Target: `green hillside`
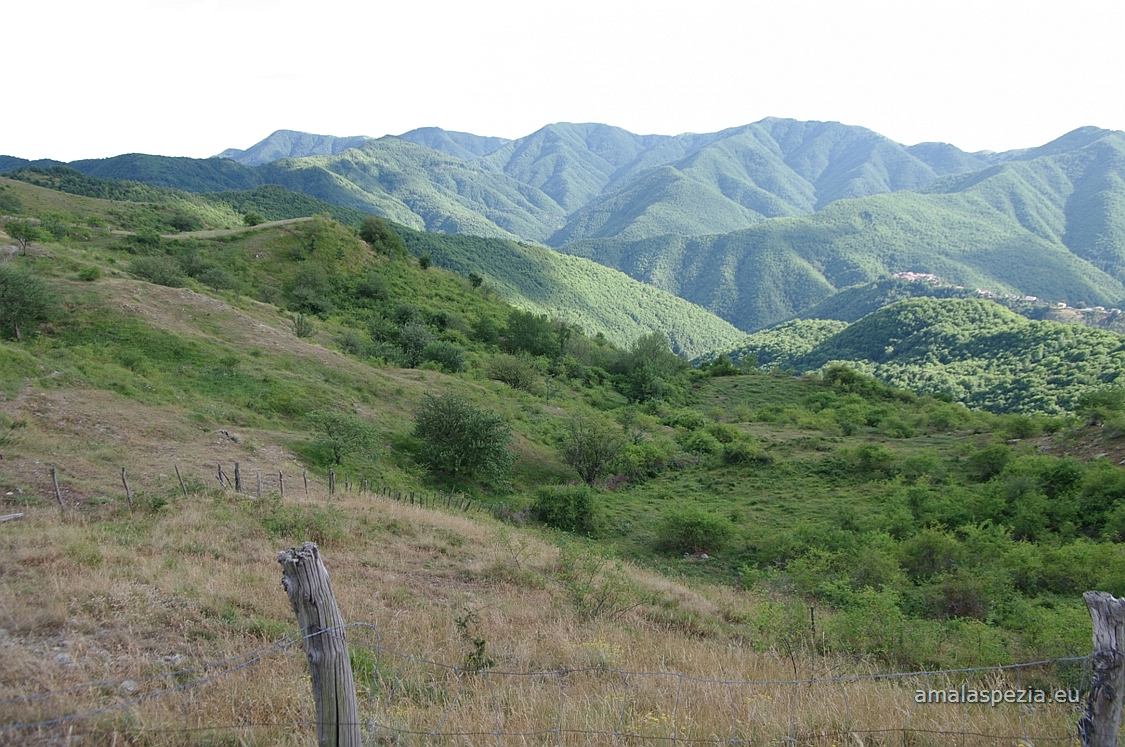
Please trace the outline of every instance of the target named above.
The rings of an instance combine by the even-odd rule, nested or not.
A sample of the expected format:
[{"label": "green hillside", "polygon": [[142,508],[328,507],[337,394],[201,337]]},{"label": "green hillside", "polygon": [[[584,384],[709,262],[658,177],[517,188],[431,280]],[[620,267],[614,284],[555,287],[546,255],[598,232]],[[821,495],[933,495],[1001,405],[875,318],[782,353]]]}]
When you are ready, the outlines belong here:
[{"label": "green hillside", "polygon": [[888,305],[850,324],[826,320],[801,320],[756,333],[728,355],[735,361],[753,356],[760,364],[808,371],[841,361],[895,386],[939,396],[997,412],[1062,412],[1075,410],[1086,393],[1109,386],[1125,386],[1125,335],[1081,325],[1029,320],[992,301],[961,299],[913,298]]},{"label": "green hillside", "polygon": [[[983,193],[991,186],[986,180],[963,192],[935,194],[903,192],[835,202],[811,216],[770,220],[744,231],[714,236],[688,237],[667,236],[644,240],[579,242],[566,246],[567,251],[596,260],[704,306],[743,329],[753,330],[798,315],[833,294],[837,289],[866,282],[900,271],[932,272],[950,283],[1000,292],[1028,294],[1073,305],[1114,305],[1125,296],[1124,283],[1060,243],[1026,228],[1032,221],[1030,213],[1012,214],[1007,208],[1015,199],[998,204]],[[1046,213],[1042,225],[1051,217],[1063,224],[1062,215]]]},{"label": "green hillside", "polygon": [[[1064,302],[1073,307],[1120,306],[1125,297],[1125,133],[1084,127],[1037,148],[1001,153],[967,153],[940,142],[905,147],[863,128],[826,122],[770,119],[713,133],[670,136],[638,135],[607,125],[557,123],[513,141],[426,128],[376,140],[331,155],[285,158],[251,168],[227,159],[181,159],[133,154],[70,164],[84,174],[199,192],[236,192],[274,185],[350,211],[373,213],[417,230],[565,244],[565,252],[597,261],[710,310],[741,329],[752,331],[801,315],[840,290],[906,271],[935,273],[950,284]],[[351,142],[283,131],[254,147],[270,155],[342,147]],[[351,223],[357,213],[333,212],[333,216]]]},{"label": "green hillside", "polygon": [[278,161],[260,168],[261,179],[336,204],[372,212],[412,228],[454,233],[539,239],[545,237],[550,227],[562,221],[561,209],[542,192],[478,164],[462,160],[398,138],[381,138],[337,155]]},{"label": "green hillside", "polygon": [[[727,585],[756,601],[751,610],[702,607],[647,595],[610,569],[605,591],[614,605],[645,610],[644,624],[714,642],[716,655],[751,633],[757,648],[864,657],[909,667],[988,663],[1084,651],[1089,643],[1078,589],[1096,587],[1122,594],[1123,472],[1110,461],[1059,454],[1076,446],[1124,457],[1125,406],[1109,392],[1078,419],[1000,417],[894,389],[843,368],[801,378],[715,367],[691,371],[653,335],[626,350],[507,305],[482,285],[398,251],[392,230],[361,242],[352,231],[324,218],[216,233],[188,232],[165,238],[121,233],[145,217],[148,206],[77,197],[18,182],[4,182],[40,220],[45,199],[65,230],[0,263],[0,286],[41,302],[34,308],[0,294],[0,412],[5,438],[2,501],[33,516],[19,527],[26,553],[46,548],[76,562],[66,576],[98,573],[113,545],[89,540],[86,526],[131,545],[155,521],[171,553],[213,558],[205,536],[184,534],[213,509],[255,542],[311,535],[339,551],[354,535],[418,537],[410,522],[365,524],[346,489],[338,499],[268,496],[252,501],[208,488],[218,461],[271,478],[279,468],[323,486],[327,472],[405,491],[461,490],[504,520],[535,523],[544,539],[564,545],[562,567],[579,571],[613,553],[691,583]],[[1084,377],[1105,335],[1076,339],[1058,356],[1042,326],[982,303],[909,301],[868,325],[899,333],[898,348],[917,357],[933,341],[953,352],[958,329],[1041,341],[1055,375]],[[475,418],[472,445],[499,445],[478,470],[451,471],[441,440],[463,428],[424,428],[437,396]],[[272,612],[232,604],[197,614],[195,606],[172,606],[211,638],[281,625]],[[511,590],[529,582],[510,528],[489,523],[496,531],[472,544],[512,548],[515,565],[480,564],[455,579]],[[47,605],[55,565],[28,563],[12,583]],[[122,610],[89,601],[105,591],[101,587],[73,593],[93,630],[115,622]],[[44,465],[59,464],[66,502],[82,521],[59,522]],[[558,598],[591,615],[582,575],[573,576]],[[861,334],[838,343],[837,352],[887,352]],[[456,545],[413,541],[430,562],[457,552]],[[133,480],[133,511],[119,497],[122,464]],[[156,547],[132,574],[169,566]],[[168,625],[133,625],[133,636],[168,635]],[[60,543],[40,535],[52,527],[73,527]],[[815,632],[804,626],[810,602],[817,606]],[[198,591],[169,589],[171,599],[195,599]],[[65,604],[55,626],[70,625]]]},{"label": "green hillside", "polygon": [[401,228],[400,232],[411,253],[429,256],[435,264],[463,274],[477,273],[505,299],[516,306],[573,322],[592,333],[603,333],[618,345],[626,345],[642,335],[657,332],[666,336],[674,351],[690,358],[711,350],[724,349],[745,336],[739,330],[707,311],[671,294],[633,280],[624,274],[588,260],[559,253],[545,247],[510,240],[424,233]]}]

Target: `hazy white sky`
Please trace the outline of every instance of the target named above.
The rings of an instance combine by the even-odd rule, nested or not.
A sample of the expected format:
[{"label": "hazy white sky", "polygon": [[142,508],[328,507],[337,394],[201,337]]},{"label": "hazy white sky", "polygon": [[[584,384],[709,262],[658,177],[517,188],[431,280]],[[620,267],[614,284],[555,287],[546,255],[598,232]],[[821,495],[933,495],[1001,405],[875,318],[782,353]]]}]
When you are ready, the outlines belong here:
[{"label": "hazy white sky", "polygon": [[341,135],[381,135],[429,125],[515,138],[552,121],[600,121],[648,134],[711,131],[772,116],[834,120],[866,126],[904,143],[941,139],[967,149],[1005,149],[1039,144],[1084,124],[1124,130],[1125,3],[1120,0],[1023,0],[778,0],[767,2],[565,0],[551,3],[305,0],[5,0],[1,13],[4,111],[0,127],[0,153],[68,160],[134,151],[207,157],[227,147],[245,147],[280,128]]}]

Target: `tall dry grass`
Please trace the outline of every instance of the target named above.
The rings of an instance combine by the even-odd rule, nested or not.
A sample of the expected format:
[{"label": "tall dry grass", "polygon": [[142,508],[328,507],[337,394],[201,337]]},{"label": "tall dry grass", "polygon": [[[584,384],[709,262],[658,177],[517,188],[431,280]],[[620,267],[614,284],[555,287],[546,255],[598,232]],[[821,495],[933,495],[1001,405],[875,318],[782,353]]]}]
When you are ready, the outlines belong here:
[{"label": "tall dry grass", "polygon": [[[0,568],[0,720],[9,725],[106,710],[38,729],[0,732],[0,742],[35,744],[310,744],[313,716],[307,674],[299,646],[269,653],[251,667],[228,673],[209,665],[259,649],[295,631],[275,559],[277,549],[318,538],[345,620],[375,625],[349,630],[361,709],[371,744],[637,744],[707,740],[736,744],[1054,744],[1074,733],[1075,712],[1070,706],[919,705],[913,701],[916,687],[957,687],[960,676],[821,684],[728,684],[692,679],[781,680],[828,678],[877,671],[873,664],[801,651],[768,650],[743,622],[756,602],[730,589],[689,587],[627,565],[603,564],[580,549],[564,553],[533,535],[487,519],[430,511],[373,497],[348,496],[300,503],[209,494],[180,499],[156,511],[93,509],[63,522],[54,510],[32,507],[26,520],[4,526],[0,539],[6,561]],[[976,677],[991,688],[1052,682],[1056,672],[1032,670]],[[168,677],[166,672],[204,668]]]}]

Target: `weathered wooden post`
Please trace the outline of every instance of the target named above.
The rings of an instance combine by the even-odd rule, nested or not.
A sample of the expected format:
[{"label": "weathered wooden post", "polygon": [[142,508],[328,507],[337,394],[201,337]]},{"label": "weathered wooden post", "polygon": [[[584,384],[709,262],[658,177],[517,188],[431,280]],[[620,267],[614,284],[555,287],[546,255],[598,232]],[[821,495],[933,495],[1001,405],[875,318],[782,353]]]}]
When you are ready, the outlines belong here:
[{"label": "weathered wooden post", "polygon": [[333,496],[335,493],[335,474],[334,470],[330,469],[328,471],[328,481],[329,497]]},{"label": "weathered wooden post", "polygon": [[49,470],[50,475],[54,491],[60,510],[60,516],[65,515],[65,504],[62,498],[57,479],[57,472],[56,468],[53,464]]},{"label": "weathered wooden post", "polygon": [[1125,599],[1116,598],[1106,592],[1088,591],[1083,595],[1092,620],[1093,653],[1091,659],[1091,684],[1085,712],[1077,723],[1082,747],[1116,747],[1122,718],[1122,709],[1125,702],[1125,642]]},{"label": "weathered wooden post", "polygon": [[242,486],[240,466],[239,462],[234,462],[234,488],[237,494],[242,492]]},{"label": "weathered wooden post", "polygon": [[296,616],[308,661],[315,705],[318,746],[323,747],[358,747],[360,743],[360,730],[353,675],[347,648],[343,621],[332,592],[328,575],[315,543],[307,542],[301,547],[280,551],[277,558],[282,567],[282,586],[287,593]]},{"label": "weathered wooden post", "polygon": [[133,508],[133,498],[131,490],[127,480],[126,468],[123,466],[121,469],[121,478],[126,494],[128,504],[131,512]]},{"label": "weathered wooden post", "polygon": [[302,477],[304,485],[304,492],[307,500],[309,496],[308,484],[307,475],[307,470],[302,470]]},{"label": "weathered wooden post", "polygon": [[186,499],[188,493],[185,483],[183,479],[179,468],[177,463],[175,466],[175,470],[181,489],[183,495]]},{"label": "weathered wooden post", "polygon": [[284,477],[282,471],[279,470],[278,474],[279,482],[279,497],[284,499]]}]

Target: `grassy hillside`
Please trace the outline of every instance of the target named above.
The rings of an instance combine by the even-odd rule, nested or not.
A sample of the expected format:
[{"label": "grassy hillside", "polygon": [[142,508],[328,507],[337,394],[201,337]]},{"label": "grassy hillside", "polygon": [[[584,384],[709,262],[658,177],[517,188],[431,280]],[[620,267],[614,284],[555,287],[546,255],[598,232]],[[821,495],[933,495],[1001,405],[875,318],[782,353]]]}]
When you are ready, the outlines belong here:
[{"label": "grassy hillside", "polygon": [[[21,307],[3,301],[0,349],[0,503],[29,515],[8,537],[15,594],[32,602],[5,613],[13,664],[0,683],[19,692],[93,679],[142,676],[172,650],[193,664],[242,651],[290,631],[284,599],[271,580],[270,550],[308,538],[323,544],[349,619],[379,621],[386,643],[486,667],[551,668],[584,660],[637,670],[656,663],[710,675],[801,672],[981,664],[1085,652],[1090,639],[1079,591],[1096,587],[1123,594],[1125,404],[1108,390],[1076,419],[998,416],[889,388],[844,368],[801,378],[717,366],[691,371],[653,336],[625,349],[512,307],[467,278],[400,253],[390,232],[361,243],[352,232],[324,218],[222,233],[188,232],[167,239],[114,233],[137,207],[56,193],[58,200],[104,212],[99,231],[44,239],[0,264],[0,283],[16,282],[43,305],[14,335],[10,324]],[[347,493],[329,504],[322,491],[329,468],[348,484],[464,492],[503,522],[453,520]],[[268,687],[255,671],[228,690],[209,690],[187,710],[204,725],[218,721],[250,694],[257,708],[292,713],[302,689]],[[449,470],[446,437],[466,432],[503,450],[486,471]],[[447,702],[380,691],[403,729],[434,719]],[[263,476],[262,500],[209,491],[217,465],[236,462],[248,484]],[[479,413],[474,426],[423,429],[436,394]],[[176,717],[157,705],[140,723],[105,720],[103,729],[152,729]],[[701,696],[693,733],[709,733],[725,707]],[[58,521],[47,465],[57,464],[64,499],[79,520]],[[108,661],[80,653],[112,646],[127,631],[130,644]],[[56,708],[36,702],[9,711],[22,718],[49,716]],[[120,496],[120,466],[128,467],[135,503],[131,513]],[[462,681],[478,712],[497,692]],[[64,708],[98,706],[102,692],[64,697]],[[612,722],[595,707],[575,707],[585,725]],[[62,639],[75,662],[40,655]],[[278,470],[287,476],[286,501],[271,498]],[[309,502],[296,486],[303,470],[313,483]],[[385,661],[364,668],[373,691]],[[187,498],[175,478],[176,466],[186,476]]]}]

